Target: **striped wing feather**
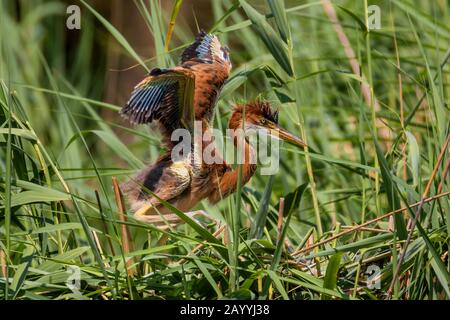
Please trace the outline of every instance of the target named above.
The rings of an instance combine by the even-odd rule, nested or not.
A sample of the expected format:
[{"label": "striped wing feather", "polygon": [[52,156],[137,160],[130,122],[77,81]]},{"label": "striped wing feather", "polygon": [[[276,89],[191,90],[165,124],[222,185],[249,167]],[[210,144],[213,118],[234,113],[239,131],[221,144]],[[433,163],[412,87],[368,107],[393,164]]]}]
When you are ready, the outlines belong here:
[{"label": "striped wing feather", "polygon": [[150,123],[156,119],[169,131],[182,127],[190,128],[193,123],[193,110],[194,80],[193,75],[189,75],[175,70],[168,70],[164,73],[154,76],[150,75],[138,84],[134,89],[128,102],[121,110],[121,114],[130,119],[130,121],[137,124]]},{"label": "striped wing feather", "polygon": [[219,50],[218,46],[220,46],[217,37],[211,34],[207,34],[206,32],[202,31],[196,36],[195,42],[185,49],[182,54],[181,59],[181,63],[194,59],[198,59],[205,63],[213,63],[213,55]]}]

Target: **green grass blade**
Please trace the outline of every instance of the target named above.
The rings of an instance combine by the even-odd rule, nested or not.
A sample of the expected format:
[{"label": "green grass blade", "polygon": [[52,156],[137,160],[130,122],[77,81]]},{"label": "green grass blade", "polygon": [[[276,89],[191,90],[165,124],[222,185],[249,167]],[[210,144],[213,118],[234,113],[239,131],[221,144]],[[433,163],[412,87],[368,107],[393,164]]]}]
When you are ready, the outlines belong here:
[{"label": "green grass blade", "polygon": [[287,21],[286,11],[285,7],[284,0],[267,0],[273,16],[274,16],[276,24],[277,27],[281,37],[286,44],[288,44],[288,38],[290,38],[289,34],[288,19]]},{"label": "green grass blade", "polygon": [[249,18],[252,22],[254,29],[278,63],[289,76],[294,76],[294,74],[288,57],[286,44],[283,43],[277,36],[275,32],[270,25],[266,20],[265,16],[256,11],[253,7],[243,0],[240,0],[241,5],[244,10]]},{"label": "green grass blade", "polygon": [[[333,290],[337,287],[337,283],[338,273],[340,268],[340,264],[343,253],[342,252],[338,252],[330,257],[327,267],[324,279],[324,288],[331,289],[329,290]],[[322,297],[323,300],[328,299],[330,299],[330,296],[324,294]]]},{"label": "green grass blade", "polygon": [[250,232],[250,239],[260,239],[263,233],[266,223],[267,216],[269,211],[268,210],[273,185],[275,176],[271,175],[268,180],[266,187],[262,196],[260,202],[256,216]]},{"label": "green grass blade", "polygon": [[80,0],[83,4],[104,26],[111,34],[123,47],[129,55],[135,59],[141,66],[145,68],[148,73],[150,71],[144,62],[131,46],[122,34],[107,20],[102,16],[94,9],[83,0]]},{"label": "green grass blade", "polygon": [[[380,165],[380,169],[383,180],[383,184],[388,200],[390,212],[396,210],[400,208],[400,201],[398,193],[396,186],[396,182],[392,179],[390,169],[388,165],[384,155],[378,142],[374,136],[374,142],[376,150],[378,160]],[[396,231],[400,240],[406,240],[407,236],[406,224],[402,215],[395,215],[394,218]]]}]

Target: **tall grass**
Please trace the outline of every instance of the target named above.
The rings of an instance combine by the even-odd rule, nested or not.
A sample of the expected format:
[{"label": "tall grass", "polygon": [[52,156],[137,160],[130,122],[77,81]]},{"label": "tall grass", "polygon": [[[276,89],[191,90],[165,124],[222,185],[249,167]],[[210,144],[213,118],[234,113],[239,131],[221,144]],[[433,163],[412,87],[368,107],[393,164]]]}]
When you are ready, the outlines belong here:
[{"label": "tall grass", "polygon": [[[136,1],[128,3],[138,11],[153,42],[154,56],[140,56],[129,39],[89,1],[79,1],[82,12],[82,30],[68,32],[65,28],[65,2],[38,0],[0,3],[0,297],[4,299],[218,299],[222,298],[281,299],[450,299],[450,264],[448,256],[450,207],[448,170],[450,50],[450,7],[446,0],[432,1],[387,0],[383,1],[213,1],[201,5],[212,7],[213,17],[206,16],[188,1],[175,1],[167,7],[156,1]],[[198,225],[175,208],[171,209],[188,223],[164,232],[122,214],[122,206],[128,210],[111,178],[125,180],[160,153],[158,135],[145,127],[127,127],[116,113],[122,106],[104,102],[105,74],[112,72],[105,66],[109,47],[103,39],[110,37],[119,53],[133,60],[133,67],[142,69],[142,77],[150,68],[172,66],[197,30],[188,33],[184,26],[194,18],[202,28],[214,31],[231,49],[233,72],[221,95],[213,124],[224,131],[233,103],[263,96],[280,108],[280,124],[304,139],[311,148],[303,151],[287,146],[282,146],[279,172],[274,177],[256,175],[249,184],[215,207],[204,202],[198,206],[221,223]],[[381,10],[381,30],[368,29],[369,4],[377,4]],[[81,289],[72,291],[68,284],[79,269]]]}]

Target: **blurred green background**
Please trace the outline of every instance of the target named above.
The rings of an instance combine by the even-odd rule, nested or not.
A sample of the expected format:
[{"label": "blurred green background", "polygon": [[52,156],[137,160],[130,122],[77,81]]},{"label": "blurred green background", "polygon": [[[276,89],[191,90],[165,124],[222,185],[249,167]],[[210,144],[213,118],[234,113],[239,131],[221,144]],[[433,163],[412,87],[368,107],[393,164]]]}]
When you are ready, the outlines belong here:
[{"label": "blurred green background", "polygon": [[[2,0],[0,7],[0,265],[0,297],[7,299],[209,299],[226,298],[299,299],[446,299],[450,298],[448,246],[449,217],[448,172],[449,94],[450,6],[447,0],[319,1],[144,1],[24,1]],[[231,50],[232,74],[220,97],[213,125],[225,131],[233,103],[264,97],[280,110],[280,125],[305,139],[315,152],[307,153],[283,144],[279,171],[274,177],[256,175],[243,191],[212,207],[206,202],[198,206],[226,225],[225,236],[211,237],[217,226],[210,225],[196,229],[185,225],[164,234],[129,217],[122,222],[112,184],[112,176],[122,182],[161,153],[158,133],[145,126],[131,126],[116,113],[128,98],[133,87],[154,67],[174,67],[183,48],[192,42],[199,28],[215,33]],[[419,205],[353,230],[354,226],[431,197],[420,210],[417,228],[409,229]],[[68,5],[77,4],[81,11],[81,29],[71,31],[66,26]],[[72,265],[81,271],[81,289],[75,293],[66,286]],[[380,269],[375,278],[380,287],[368,288],[367,268],[373,264]],[[379,7],[380,29],[367,29],[374,16],[369,6]],[[282,229],[277,228],[280,197],[287,199]],[[172,38],[166,51],[168,26],[174,22]],[[259,237],[250,237],[251,228],[260,230]],[[193,254],[192,250],[202,242],[203,247]],[[327,243],[307,249],[322,240]]]}]

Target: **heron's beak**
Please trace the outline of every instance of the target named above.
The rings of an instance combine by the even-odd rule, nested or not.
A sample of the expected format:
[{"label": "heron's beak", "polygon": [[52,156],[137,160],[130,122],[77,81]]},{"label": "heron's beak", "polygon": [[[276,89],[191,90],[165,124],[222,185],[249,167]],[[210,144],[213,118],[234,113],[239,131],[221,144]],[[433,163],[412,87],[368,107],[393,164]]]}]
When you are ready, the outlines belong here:
[{"label": "heron's beak", "polygon": [[285,129],[276,124],[272,124],[269,129],[271,135],[290,143],[300,147],[307,147],[307,145],[299,138],[295,136]]}]

